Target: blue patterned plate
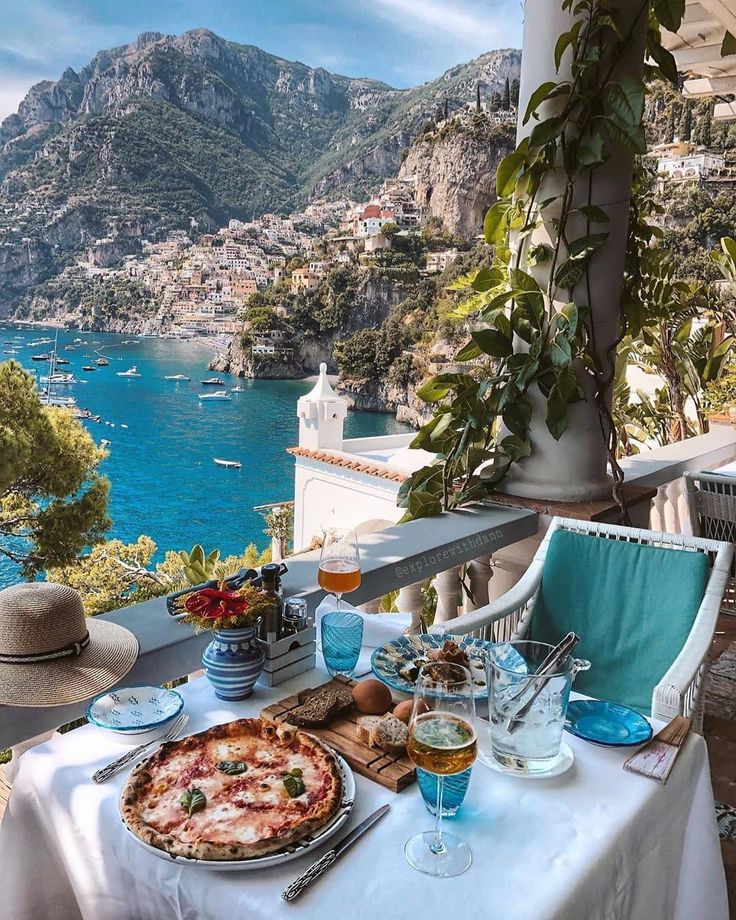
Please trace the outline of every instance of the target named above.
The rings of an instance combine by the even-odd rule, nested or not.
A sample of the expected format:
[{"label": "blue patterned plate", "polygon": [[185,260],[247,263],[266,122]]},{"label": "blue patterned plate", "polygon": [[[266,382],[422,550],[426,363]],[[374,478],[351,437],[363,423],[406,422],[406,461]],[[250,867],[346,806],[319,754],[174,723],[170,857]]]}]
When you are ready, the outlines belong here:
[{"label": "blue patterned plate", "polygon": [[451,638],[468,654],[470,661],[470,670],[475,689],[475,699],[486,699],[488,695],[485,666],[485,655],[494,643],[469,636],[437,636],[425,634],[412,636],[402,636],[375,650],[371,658],[371,666],[374,674],[391,688],[411,695],[415,688],[416,673],[425,660],[428,650],[442,647],[447,638]]},{"label": "blue patterned plate", "polygon": [[136,686],[109,691],[95,698],[87,708],[87,719],[93,724],[101,728],[126,735],[144,732],[164,725],[174,719],[182,710],[184,703],[183,698],[175,691],[153,686]]},{"label": "blue patterned plate", "polygon": [[643,744],[651,739],[653,732],[652,727],[645,717],[636,711],[625,706],[606,701],[592,700],[574,700],[569,703],[565,728],[570,733],[582,739],[598,745],[609,747],[629,747]]}]

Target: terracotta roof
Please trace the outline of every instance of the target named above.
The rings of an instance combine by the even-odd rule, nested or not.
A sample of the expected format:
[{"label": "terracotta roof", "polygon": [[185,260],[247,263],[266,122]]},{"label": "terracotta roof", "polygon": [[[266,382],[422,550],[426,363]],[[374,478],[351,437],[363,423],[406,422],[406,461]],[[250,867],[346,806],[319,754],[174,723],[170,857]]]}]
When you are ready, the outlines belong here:
[{"label": "terracotta roof", "polygon": [[402,483],[408,478],[406,474],[393,470],[386,465],[372,462],[354,460],[342,455],[322,450],[309,449],[300,447],[287,448],[287,453],[300,457],[303,457],[384,479]]}]

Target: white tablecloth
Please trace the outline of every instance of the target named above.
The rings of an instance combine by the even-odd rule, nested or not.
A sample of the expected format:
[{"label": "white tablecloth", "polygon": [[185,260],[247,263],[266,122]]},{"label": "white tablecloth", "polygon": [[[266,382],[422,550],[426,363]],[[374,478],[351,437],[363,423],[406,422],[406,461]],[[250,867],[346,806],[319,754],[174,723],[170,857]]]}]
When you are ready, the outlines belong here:
[{"label": "white tablecloth", "polygon": [[[403,845],[408,836],[433,824],[415,785],[397,795],[358,775],[356,804],[346,831],[386,801],[392,810],[319,881],[291,906],[280,899],[281,890],[315,858],[313,854],[261,872],[224,873],[200,871],[156,858],[138,847],[122,828],[117,804],[124,773],[98,787],[89,781],[90,774],[125,749],[121,743],[89,725],[32,749],[23,756],[0,832],[0,916],[9,920],[193,920],[197,918],[252,920],[303,917],[342,920],[413,918],[448,920],[461,917],[518,920],[725,920],[727,913],[724,874],[716,829],[706,749],[701,737],[691,735],[666,786],[622,771],[623,752],[593,747],[566,735],[576,757],[571,771],[555,779],[533,781],[499,775],[477,763],[460,817],[446,823],[471,845],[474,861],[467,873],[454,879],[432,879],[413,870],[404,860]],[[217,700],[205,678],[182,688],[192,732],[236,717],[255,716],[260,709],[300,687],[319,683],[323,674],[313,672],[272,690],[258,686],[252,699],[234,704]]]}]

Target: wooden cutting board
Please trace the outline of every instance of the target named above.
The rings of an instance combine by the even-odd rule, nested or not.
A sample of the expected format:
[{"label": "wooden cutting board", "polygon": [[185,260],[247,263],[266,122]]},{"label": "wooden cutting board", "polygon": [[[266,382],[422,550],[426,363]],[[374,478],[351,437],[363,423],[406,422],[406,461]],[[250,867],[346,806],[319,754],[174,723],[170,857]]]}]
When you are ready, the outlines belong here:
[{"label": "wooden cutting board", "polygon": [[[325,727],[303,729],[319,737],[336,750],[344,757],[354,771],[374,781],[395,792],[399,792],[416,780],[416,771],[413,762],[405,755],[399,757],[372,749],[357,738],[357,720],[360,715],[354,708],[335,718]],[[297,695],[292,695],[261,710],[261,717],[283,722],[288,713],[300,705]],[[355,685],[354,681],[339,676],[321,686],[339,685],[351,687]]]}]

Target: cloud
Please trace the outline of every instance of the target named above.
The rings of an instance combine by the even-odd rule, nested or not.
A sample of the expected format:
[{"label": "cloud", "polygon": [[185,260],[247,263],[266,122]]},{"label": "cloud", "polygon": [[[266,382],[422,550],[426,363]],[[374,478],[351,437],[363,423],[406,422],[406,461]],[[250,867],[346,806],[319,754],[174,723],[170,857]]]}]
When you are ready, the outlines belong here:
[{"label": "cloud", "polygon": [[488,4],[482,4],[465,0],[373,0],[373,9],[377,14],[405,32],[440,44],[460,42],[466,44],[470,50],[475,49],[487,50],[497,45],[500,33]]}]

